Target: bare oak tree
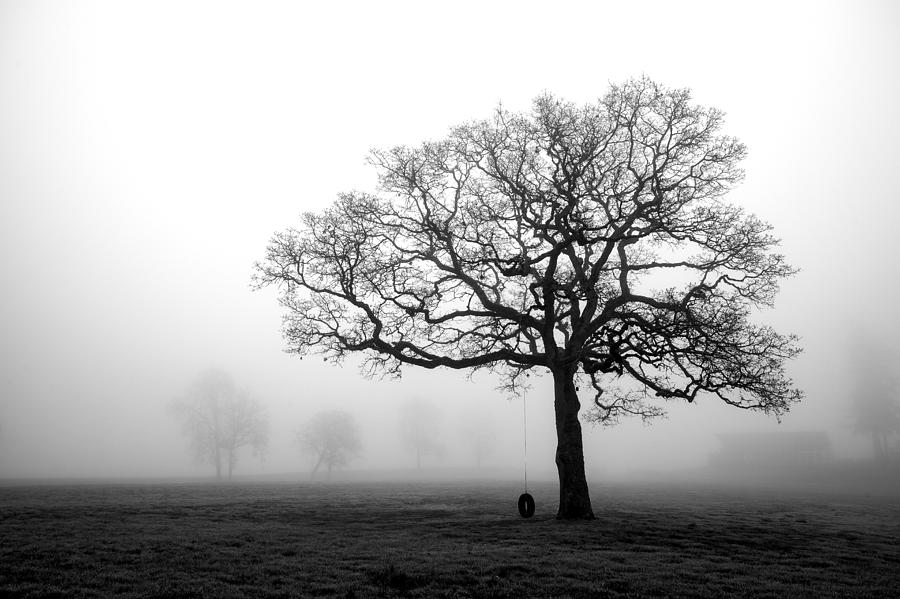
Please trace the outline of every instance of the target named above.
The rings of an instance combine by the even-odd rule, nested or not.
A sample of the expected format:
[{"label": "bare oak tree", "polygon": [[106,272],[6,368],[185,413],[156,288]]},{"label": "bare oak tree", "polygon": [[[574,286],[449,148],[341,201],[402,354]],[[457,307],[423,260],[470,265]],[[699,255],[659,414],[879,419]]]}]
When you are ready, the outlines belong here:
[{"label": "bare oak tree", "polygon": [[324,465],[327,469],[329,480],[334,468],[339,468],[349,463],[351,459],[359,455],[361,447],[358,430],[353,415],[337,409],[318,413],[299,430],[296,435],[296,441],[303,451],[313,456],[316,461],[310,476],[314,478],[320,467]]},{"label": "bare oak tree", "polygon": [[223,478],[223,466],[227,466],[227,475],[230,480],[237,462],[239,448],[249,445],[257,456],[262,456],[268,444],[268,423],[262,405],[242,390],[236,388],[230,376],[220,370],[209,370],[200,375],[190,386],[185,396],[177,400],[173,405],[174,412],[182,421],[185,433],[190,437],[192,446],[198,459],[215,466],[217,479]]},{"label": "bare oak tree", "polygon": [[514,390],[530,368],[547,369],[553,377],[560,493],[558,518],[593,518],[584,469],[579,392],[591,394],[593,419],[607,424],[628,413],[650,418],[663,412],[655,399],[692,401],[704,392],[737,407],[781,415],[801,396],[784,372],[785,361],[799,352],[794,339],[753,321],[752,310],[772,303],[780,279],[791,274],[766,223],[721,199],[740,179],[744,145],[720,133],[722,112],[692,104],[688,90],[667,89],[645,78],[616,85],[597,103],[579,107],[546,94],[536,99],[529,115],[499,109],[491,118],[458,126],[444,139],[410,147],[373,151],[369,160],[379,173],[380,193],[344,193],[324,212],[303,214],[301,227],[275,234],[256,273],[257,286],[276,284],[286,313],[285,337],[290,352],[318,351],[338,362],[350,352],[362,352],[364,374],[396,373],[403,363],[427,368],[492,369]]}]

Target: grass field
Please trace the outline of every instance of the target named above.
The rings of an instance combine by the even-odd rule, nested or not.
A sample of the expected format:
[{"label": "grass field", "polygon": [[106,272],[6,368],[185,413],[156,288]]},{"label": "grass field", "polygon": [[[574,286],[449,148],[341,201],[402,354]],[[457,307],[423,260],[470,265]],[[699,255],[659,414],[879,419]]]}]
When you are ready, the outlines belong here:
[{"label": "grass field", "polygon": [[304,597],[309,596],[382,597],[900,597],[900,507],[896,498],[738,490],[708,485],[594,485],[592,496],[597,520],[589,522],[555,521],[555,487],[549,483],[534,487],[538,513],[529,521],[516,514],[517,486],[503,483],[338,483],[330,484],[248,483],[236,484],[113,484],[21,485],[0,487],[0,595],[7,597],[77,596],[82,597]]}]

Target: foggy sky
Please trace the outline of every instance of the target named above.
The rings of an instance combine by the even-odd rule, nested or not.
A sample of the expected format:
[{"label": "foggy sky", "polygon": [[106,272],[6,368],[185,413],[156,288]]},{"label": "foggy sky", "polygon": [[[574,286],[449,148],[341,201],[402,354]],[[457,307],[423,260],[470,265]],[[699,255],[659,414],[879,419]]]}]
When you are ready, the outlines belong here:
[{"label": "foggy sky", "polygon": [[[236,2],[58,3],[20,0],[0,3],[0,434],[0,476],[155,476],[209,474],[209,467],[197,465],[167,407],[202,369],[221,368],[266,405],[273,425],[270,455],[263,465],[244,455],[236,473],[304,471],[310,464],[291,443],[292,432],[319,409],[340,408],[356,413],[366,452],[355,468],[405,468],[415,463],[397,441],[399,405],[409,397],[428,397],[445,413],[446,466],[469,464],[460,433],[469,410],[484,409],[497,429],[498,445],[489,465],[521,467],[522,401],[503,398],[491,376],[407,370],[401,381],[366,381],[350,359],[341,369],[313,357],[301,361],[282,352],[281,316],[273,290],[250,292],[251,269],[274,232],[296,224],[301,211],[323,209],[343,190],[374,190],[375,172],[364,164],[368,149],[435,139],[461,121],[488,116],[498,103],[522,111],[544,90],[578,103],[594,101],[613,83],[644,74],[669,87],[691,87],[696,102],[726,111],[725,131],[749,146],[745,181],[727,197],[774,225],[788,261],[802,271],[784,283],[775,309],[760,313],[759,320],[800,336],[805,352],[788,370],[808,397],[781,422],[702,399],[693,406],[670,405],[669,418],[646,427],[636,420],[608,430],[585,426],[588,470],[605,473],[702,465],[719,432],[828,429],[838,450],[852,456],[868,446],[849,432],[850,371],[849,340],[859,329],[896,348],[900,209],[894,178],[900,159],[900,8],[893,2],[746,2],[739,6],[710,2],[550,3],[466,2],[429,6],[411,2],[341,3]],[[553,469],[552,397],[546,380],[528,391],[529,463],[548,471]]]}]

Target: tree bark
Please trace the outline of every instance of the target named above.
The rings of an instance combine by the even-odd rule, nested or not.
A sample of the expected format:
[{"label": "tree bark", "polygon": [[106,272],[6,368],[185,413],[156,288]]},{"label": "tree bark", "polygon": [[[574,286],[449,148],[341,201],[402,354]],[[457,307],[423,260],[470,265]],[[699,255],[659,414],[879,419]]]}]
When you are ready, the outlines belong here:
[{"label": "tree bark", "polygon": [[593,519],[594,515],[592,510],[584,468],[582,432],[578,416],[580,405],[575,387],[573,370],[553,370],[554,398],[557,438],[556,462],[558,471],[560,498],[557,519]]}]

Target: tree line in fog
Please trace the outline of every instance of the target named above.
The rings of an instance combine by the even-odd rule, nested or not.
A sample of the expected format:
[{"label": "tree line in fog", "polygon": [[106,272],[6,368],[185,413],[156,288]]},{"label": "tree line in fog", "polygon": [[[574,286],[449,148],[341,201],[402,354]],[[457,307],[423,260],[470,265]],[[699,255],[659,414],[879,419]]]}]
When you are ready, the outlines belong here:
[{"label": "tree line in fog", "polygon": [[[253,457],[264,460],[270,440],[269,418],[264,406],[246,390],[237,386],[231,376],[220,370],[213,369],[202,373],[195,378],[182,396],[172,403],[171,411],[180,422],[197,461],[214,467],[217,479],[231,479],[237,466],[240,450],[249,448]],[[295,430],[293,440],[299,455],[311,460],[311,478],[323,472],[330,478],[333,471],[343,468],[363,455],[364,449],[356,419],[352,413],[341,409],[330,409],[316,413]],[[401,404],[398,416],[401,444],[414,460],[415,468],[421,469],[424,461],[443,459],[446,449],[441,439],[441,412],[429,400],[410,398]],[[474,465],[478,468],[494,450],[496,438],[485,421],[474,419],[461,431],[468,442]]]}]

